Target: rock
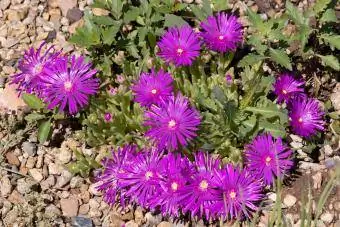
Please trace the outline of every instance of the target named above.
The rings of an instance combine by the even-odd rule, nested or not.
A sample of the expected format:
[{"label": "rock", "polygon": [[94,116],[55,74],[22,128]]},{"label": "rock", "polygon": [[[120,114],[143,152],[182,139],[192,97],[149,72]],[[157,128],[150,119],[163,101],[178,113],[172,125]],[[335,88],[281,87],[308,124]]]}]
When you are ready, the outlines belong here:
[{"label": "rock", "polygon": [[17,42],[18,44],[20,40],[18,38],[14,37],[9,37],[2,42],[2,46],[6,48],[10,48],[17,44]]},{"label": "rock", "polygon": [[3,201],[1,212],[3,218],[12,208],[12,205],[8,200],[4,200],[4,203]]},{"label": "rock", "polygon": [[35,157],[28,157],[26,164],[26,166],[29,170],[30,169],[34,168],[36,161]]},{"label": "rock", "polygon": [[290,139],[292,143],[293,141],[296,142],[302,143],[303,139],[299,136],[298,135],[290,134],[288,138],[289,139]]},{"label": "rock", "polygon": [[275,193],[270,192],[270,193],[267,194],[267,197],[274,202],[275,202],[277,198],[277,194]]},{"label": "rock", "polygon": [[164,221],[162,222],[161,223],[156,226],[158,227],[172,227],[173,225],[169,222]]},{"label": "rock", "polygon": [[21,108],[24,108],[26,105],[22,99],[18,97],[18,95],[16,91],[16,86],[14,85],[9,85],[7,84],[3,90],[0,90],[0,107],[3,107],[7,109],[16,111]]},{"label": "rock", "polygon": [[0,9],[3,10],[7,9],[9,6],[11,1],[9,0],[1,0],[0,3]]},{"label": "rock", "polygon": [[90,216],[92,218],[98,218],[102,216],[102,212],[98,209],[90,209],[89,214],[88,212],[88,216]]},{"label": "rock", "polygon": [[290,143],[291,146],[296,149],[299,149],[303,147],[303,144],[300,142],[298,142],[294,141]]},{"label": "rock", "polygon": [[335,110],[338,111],[340,110],[340,98],[339,100],[340,94],[340,83],[337,83],[336,87],[334,88],[333,92],[330,97],[330,99]]},{"label": "rock", "polygon": [[288,206],[286,207],[291,207],[295,205],[293,204],[295,204],[297,200],[296,197],[292,196],[294,195],[287,194],[283,200],[284,205]]},{"label": "rock", "polygon": [[312,176],[313,182],[313,188],[315,189],[319,189],[321,187],[322,181],[322,173],[320,172],[318,172]]},{"label": "rock", "polygon": [[75,227],[92,227],[93,225],[93,223],[91,219],[83,217],[77,216],[78,217],[73,217],[72,220],[72,226]]},{"label": "rock", "polygon": [[17,187],[16,187],[18,192],[21,194],[25,194],[30,192],[31,190],[31,184],[27,182],[25,178],[20,178],[22,179],[18,179],[17,182]]},{"label": "rock", "polygon": [[317,163],[306,162],[304,161],[300,161],[299,163],[300,165],[298,166],[302,169],[306,170],[310,169],[314,171],[319,171],[326,168],[324,167],[326,166],[321,165]]},{"label": "rock", "polygon": [[93,195],[97,196],[101,196],[102,194],[103,193],[95,188],[99,186],[101,182],[97,182],[92,184],[91,184],[89,188],[89,192]]},{"label": "rock", "polygon": [[125,227],[138,227],[139,225],[135,222],[132,220],[130,221],[128,221],[125,225]]},{"label": "rock", "polygon": [[88,214],[88,213],[90,209],[90,208],[89,204],[82,204],[79,208],[79,213],[80,215],[84,215]]},{"label": "rock", "polygon": [[[6,66],[8,65],[4,66],[3,67],[2,69],[5,74],[10,75],[14,74],[15,72],[15,68],[11,66]],[[15,34],[12,33],[11,32],[10,36],[16,36],[20,34],[14,33]]]},{"label": "rock", "polygon": [[56,174],[60,174],[62,170],[62,167],[55,163],[50,163],[48,166],[49,175],[50,174],[54,174],[52,175]]},{"label": "rock", "polygon": [[19,212],[17,208],[18,207],[14,207],[14,209],[10,210],[5,217],[4,219],[3,217],[3,222],[5,226],[13,226],[13,223],[17,223],[16,222],[18,218]]},{"label": "rock", "polygon": [[24,197],[18,192],[19,191],[14,190],[13,191],[8,198],[8,201],[14,204],[23,204],[25,201]]},{"label": "rock", "polygon": [[320,217],[321,220],[326,223],[329,224],[333,221],[334,215],[332,213],[326,212],[327,213],[323,213]]},{"label": "rock", "polygon": [[66,16],[69,21],[71,24],[75,22],[80,20],[83,16],[83,12],[78,8],[74,7],[76,8],[73,8],[69,10],[68,11]]},{"label": "rock", "polygon": [[0,186],[1,195],[4,197],[6,197],[10,194],[12,190],[12,186],[10,181],[8,177],[6,176],[2,177],[2,178],[0,182],[1,183]]},{"label": "rock", "polygon": [[340,201],[336,201],[334,204],[334,209],[339,212],[340,210]]},{"label": "rock", "polygon": [[48,0],[48,6],[52,8],[57,8],[59,5],[59,0]]},{"label": "rock", "polygon": [[62,0],[58,0],[58,5],[62,12],[62,15],[65,16],[66,16],[68,11],[73,8],[76,7],[77,7],[77,0],[66,0],[68,1]]},{"label": "rock", "polygon": [[134,215],[135,221],[138,225],[139,226],[141,226],[145,221],[142,208],[138,206],[135,211]]},{"label": "rock", "polygon": [[6,158],[8,163],[12,165],[19,166],[20,166],[20,162],[16,155],[12,152],[8,152],[7,154],[6,152]]},{"label": "rock", "polygon": [[90,208],[93,209],[97,209],[101,206],[100,205],[97,201],[96,199],[90,199],[89,204]]},{"label": "rock", "polygon": [[35,156],[37,152],[37,148],[36,144],[29,142],[24,142],[22,145],[22,150],[30,156]]},{"label": "rock", "polygon": [[45,216],[48,218],[55,218],[61,215],[61,213],[60,209],[55,206],[54,204],[52,204],[48,205],[45,209]]},{"label": "rock", "polygon": [[68,31],[70,34],[74,34],[75,33],[77,28],[82,27],[84,23],[84,20],[82,19],[80,20],[76,22],[75,22],[69,26]]},{"label": "rock", "polygon": [[333,150],[331,146],[329,145],[325,145],[322,149],[322,150],[326,156],[330,157],[331,155],[332,157],[333,151]]},{"label": "rock", "polygon": [[150,212],[148,212],[145,214],[146,226],[155,226],[159,224],[159,222],[160,224],[162,220],[162,216],[160,214],[156,215],[154,215]]},{"label": "rock", "polygon": [[59,154],[57,154],[57,157],[60,162],[60,163],[64,164],[68,164],[66,163],[70,162],[71,158],[72,158],[72,154],[71,151],[68,150],[68,148],[62,146],[62,148],[60,150]]},{"label": "rock", "polygon": [[70,182],[70,187],[73,188],[79,188],[83,182],[84,181],[82,177],[76,176],[74,178],[73,176]]},{"label": "rock", "polygon": [[63,169],[61,176],[60,175],[57,179],[56,187],[59,188],[61,188],[67,184],[68,183],[69,183],[72,177],[72,173],[68,172],[70,171],[64,170]]},{"label": "rock", "polygon": [[78,211],[78,200],[73,198],[68,198],[70,199],[61,199],[60,202],[61,207],[63,215],[69,217],[73,217],[77,215]]},{"label": "rock", "polygon": [[95,16],[105,16],[109,15],[110,12],[107,10],[99,8],[92,8],[92,11]]},{"label": "rock", "polygon": [[29,173],[33,178],[35,180],[38,182],[39,182],[43,180],[43,177],[41,169],[39,169],[33,168],[35,169],[31,169],[30,168]]},{"label": "rock", "polygon": [[50,31],[48,34],[47,39],[46,37],[46,42],[53,42],[53,41],[56,37],[57,32],[55,31],[57,30],[52,30],[54,31]]},{"label": "rock", "polygon": [[10,21],[20,21],[22,19],[19,12],[15,10],[9,9],[6,11],[5,12],[5,16],[7,13],[7,20]]}]

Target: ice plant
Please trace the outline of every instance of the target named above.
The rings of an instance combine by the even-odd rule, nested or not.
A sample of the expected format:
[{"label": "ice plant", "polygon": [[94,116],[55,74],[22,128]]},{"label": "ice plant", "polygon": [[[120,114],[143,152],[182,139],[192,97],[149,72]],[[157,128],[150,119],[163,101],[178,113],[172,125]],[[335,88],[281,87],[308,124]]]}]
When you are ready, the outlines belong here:
[{"label": "ice plant", "polygon": [[211,207],[211,212],[215,213],[219,217],[226,219],[238,219],[249,218],[253,215],[251,214],[258,209],[257,203],[262,199],[262,188],[259,180],[251,176],[251,174],[246,170],[242,170],[238,167],[234,167],[229,164],[223,169],[214,172],[215,177],[214,179],[214,183],[217,188],[218,193],[216,196],[218,197],[218,201],[214,202]]},{"label": "ice plant", "polygon": [[304,85],[304,81],[297,79],[295,79],[293,75],[288,73],[284,73],[277,78],[273,86],[274,88],[274,93],[276,94],[279,103],[286,102],[288,102],[291,97],[301,94],[303,94],[304,90],[302,87]]},{"label": "ice plant", "polygon": [[253,140],[251,144],[247,145],[245,150],[246,164],[248,169],[255,177],[259,179],[263,179],[264,185],[271,185],[275,182],[275,178],[277,177],[281,178],[290,170],[293,165],[292,158],[293,153],[291,149],[285,145],[280,137],[276,139],[270,134],[263,134],[258,136]]},{"label": "ice plant", "polygon": [[112,120],[112,116],[110,112],[109,114],[108,112],[104,114],[104,119],[107,123],[108,122]]},{"label": "ice plant", "polygon": [[201,24],[202,31],[201,34],[207,47],[212,50],[223,53],[229,51],[234,51],[236,48],[238,43],[242,41],[243,36],[242,31],[242,25],[237,21],[237,17],[233,16],[234,15],[229,15],[223,12],[221,12],[216,14],[216,16],[210,16],[204,21]]},{"label": "ice plant", "polygon": [[119,179],[119,174],[124,172],[125,166],[130,166],[134,160],[134,156],[136,152],[136,146],[131,145],[127,145],[122,148],[118,148],[117,151],[112,150],[112,158],[105,158],[102,160],[103,170],[101,174],[97,177],[98,185],[97,189],[103,192],[104,199],[109,205],[114,205],[118,196],[121,205],[125,205],[126,195],[125,197],[124,190],[118,185]]},{"label": "ice plant", "polygon": [[132,90],[135,95],[135,101],[139,103],[143,106],[149,107],[153,104],[159,104],[162,99],[167,99],[172,94],[173,90],[173,79],[170,74],[165,72],[162,70],[158,71],[158,72],[152,69],[151,73],[142,73],[139,79],[136,84],[132,86]]},{"label": "ice plant", "polygon": [[53,65],[60,54],[60,52],[54,50],[54,46],[50,46],[43,54],[42,49],[45,45],[44,41],[36,51],[32,46],[28,51],[25,51],[23,58],[18,62],[18,67],[21,72],[12,76],[11,79],[11,83],[18,85],[17,89],[19,93],[24,92],[30,93],[34,92],[38,95],[40,95],[40,91],[37,88],[41,79],[45,76],[45,70],[47,66]]},{"label": "ice plant", "polygon": [[142,152],[139,153],[134,157],[131,165],[125,165],[124,172],[118,175],[120,180],[119,185],[121,188],[126,190],[126,196],[130,197],[132,201],[136,202],[143,207],[148,208],[149,206],[150,199],[154,197],[159,192],[160,188],[159,181],[160,183],[160,170],[162,157],[163,153],[154,148]]},{"label": "ice plant", "polygon": [[227,84],[229,85],[233,83],[233,79],[231,75],[230,74],[226,74],[226,75],[225,79]]},{"label": "ice plant", "polygon": [[180,145],[182,146],[186,146],[189,140],[193,139],[196,135],[196,132],[200,123],[200,117],[198,112],[194,108],[190,107],[189,101],[181,95],[171,96],[167,100],[163,100],[158,106],[154,105],[151,106],[150,109],[145,112],[145,125],[149,127],[149,128],[145,135],[153,139],[160,148],[167,148],[171,150],[178,149]]},{"label": "ice plant", "polygon": [[220,169],[220,163],[219,159],[215,159],[207,153],[202,152],[198,152],[195,156],[195,161],[194,163],[195,171],[191,178],[189,178],[189,184],[182,190],[183,198],[182,205],[183,203],[183,212],[190,212],[192,217],[196,216],[202,218],[204,215],[208,220],[212,218],[210,208],[213,203],[218,200],[217,194],[213,184],[214,172]]},{"label": "ice plant", "polygon": [[44,71],[46,75],[44,77],[42,82],[44,99],[48,104],[48,108],[51,109],[58,107],[60,111],[66,111],[71,114],[75,114],[82,108],[88,104],[89,95],[95,95],[99,87],[99,80],[93,76],[97,73],[97,70],[91,68],[92,64],[84,62],[84,56],[76,57],[73,55],[69,57],[59,57],[51,67],[47,67]]},{"label": "ice plant", "polygon": [[323,131],[325,123],[323,119],[325,113],[322,111],[318,102],[316,99],[301,96],[295,98],[290,101],[288,105],[289,109],[289,113],[288,113],[290,120],[290,124],[292,131],[298,135],[305,137],[309,137],[316,134],[317,131]]},{"label": "ice plant", "polygon": [[195,59],[199,56],[200,52],[200,44],[199,35],[193,31],[192,27],[185,25],[181,27],[175,27],[169,28],[167,32],[163,35],[158,43],[158,47],[160,48],[160,52],[158,54],[162,59],[168,63],[172,63],[178,66],[187,66],[192,64]]}]

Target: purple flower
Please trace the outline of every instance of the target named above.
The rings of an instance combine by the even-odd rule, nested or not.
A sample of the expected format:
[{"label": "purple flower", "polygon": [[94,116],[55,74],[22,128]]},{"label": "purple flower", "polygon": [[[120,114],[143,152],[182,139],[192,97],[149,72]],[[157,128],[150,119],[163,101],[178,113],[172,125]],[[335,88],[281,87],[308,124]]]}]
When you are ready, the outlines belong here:
[{"label": "purple flower", "polygon": [[194,32],[190,26],[184,26],[180,27],[175,27],[169,28],[167,32],[163,35],[158,43],[160,49],[159,56],[168,63],[172,63],[178,66],[184,66],[191,65],[194,60],[199,56],[200,52],[200,44],[199,35]]},{"label": "purple flower", "polygon": [[229,85],[233,83],[233,79],[231,75],[230,74],[226,74],[225,80],[226,78],[226,83]]},{"label": "purple flower", "polygon": [[263,179],[265,185],[272,185],[275,181],[275,177],[282,178],[287,171],[289,171],[293,165],[291,158],[293,153],[282,141],[280,137],[276,139],[270,134],[264,134],[258,136],[253,140],[251,144],[247,145],[245,154],[246,158],[247,167],[250,172],[255,175],[256,178]]},{"label": "purple flower", "polygon": [[110,95],[114,96],[115,95],[118,93],[118,88],[114,87],[109,87],[108,91]]},{"label": "purple flower", "polygon": [[215,196],[218,196],[218,201],[214,202],[211,207],[211,211],[220,217],[226,219],[238,219],[247,218],[251,217],[252,212],[257,211],[257,203],[264,197],[261,193],[262,189],[260,181],[252,177],[250,173],[246,170],[242,170],[237,167],[233,167],[233,166],[229,164],[223,169],[215,172],[214,183],[218,189],[218,194]]},{"label": "purple flower", "polygon": [[214,172],[220,169],[220,160],[212,158],[208,153],[198,152],[195,156],[195,163],[194,161],[195,172],[190,179],[189,183],[181,192],[184,198],[182,202],[183,206],[183,211],[185,212],[189,211],[193,217],[196,216],[202,218],[204,215],[208,221],[211,217],[210,207],[213,203],[218,200],[217,194],[213,184]]},{"label": "purple flower", "polygon": [[104,114],[104,119],[107,123],[108,122],[112,120],[112,116],[110,112],[109,114],[108,112]]},{"label": "purple flower", "polygon": [[137,84],[131,87],[135,95],[135,101],[139,103],[143,106],[149,107],[153,104],[159,104],[162,99],[167,99],[172,94],[173,90],[173,79],[169,73],[166,73],[162,70],[156,72],[153,68],[151,73],[142,73]]},{"label": "purple flower", "polygon": [[160,188],[159,181],[160,183],[160,174],[161,162],[163,154],[156,149],[151,149],[146,151],[138,153],[133,160],[131,165],[125,165],[124,172],[118,175],[120,179],[119,185],[121,188],[126,189],[126,196],[131,197],[132,201],[136,202],[140,205],[144,207],[148,208],[150,200],[159,192]]},{"label": "purple flower", "polygon": [[145,120],[145,125],[150,127],[148,131],[146,132],[146,136],[150,137],[157,143],[160,148],[166,147],[171,150],[179,148],[179,145],[186,146],[189,140],[193,139],[196,136],[196,132],[200,123],[200,117],[198,112],[194,108],[190,107],[188,100],[179,94],[178,96],[172,96],[168,99],[161,102],[159,106],[152,105],[149,110],[145,112],[146,122]]},{"label": "purple flower", "polygon": [[118,196],[120,201],[121,205],[125,206],[125,201],[127,198],[125,195],[125,191],[120,188],[118,182],[120,181],[119,174],[125,172],[125,166],[133,165],[132,160],[133,162],[136,151],[136,146],[131,146],[127,145],[122,148],[118,148],[116,153],[113,149],[112,152],[112,158],[105,158],[102,160],[103,170],[101,174],[96,178],[100,185],[96,188],[103,192],[104,199],[108,204],[113,205],[116,201]]},{"label": "purple flower", "polygon": [[73,54],[70,58],[66,57],[62,57],[58,58],[52,67],[48,67],[44,70],[46,74],[43,80],[44,92],[45,100],[48,104],[48,108],[52,109],[58,105],[59,111],[64,111],[67,106],[69,114],[74,114],[78,112],[80,108],[82,108],[88,104],[89,95],[95,95],[99,87],[99,80],[93,77],[98,70],[91,69],[92,63],[84,63],[84,57],[80,57],[76,58]]},{"label": "purple flower", "polygon": [[291,74],[286,73],[281,75],[276,79],[276,80],[273,86],[274,88],[274,93],[277,95],[279,104],[280,103],[284,102],[288,102],[290,98],[296,95],[300,95],[303,94],[304,90],[301,86],[305,85],[304,84],[304,81],[295,79]]},{"label": "purple flower", "polygon": [[42,48],[46,44],[44,41],[36,51],[33,47],[26,51],[25,52],[23,58],[18,62],[18,67],[21,72],[12,76],[11,79],[11,83],[19,85],[17,89],[19,93],[24,92],[30,93],[34,92],[38,95],[40,95],[39,89],[37,88],[41,79],[41,78],[45,76],[45,68],[54,64],[56,60],[60,54],[60,52],[55,52],[54,46],[49,47],[45,52],[46,53],[41,53]]},{"label": "purple flower", "polygon": [[209,16],[206,21],[202,22],[201,26],[203,30],[201,34],[208,48],[214,51],[221,52],[223,53],[231,50],[235,50],[238,43],[242,41],[242,25],[237,22],[237,18],[232,15],[229,16],[225,13],[221,12],[214,16]]},{"label": "purple flower", "polygon": [[325,123],[323,119],[325,113],[321,109],[317,100],[312,98],[303,97],[300,96],[290,100],[288,107],[289,112],[288,114],[290,118],[290,124],[292,131],[298,135],[305,137],[309,137],[316,134],[317,131],[323,131]]},{"label": "purple flower", "polygon": [[188,184],[189,178],[193,172],[193,168],[191,164],[187,158],[183,158],[179,155],[170,153],[164,157],[161,164],[160,174],[161,180],[159,181],[160,187],[159,193],[151,200],[151,207],[154,209],[158,208],[164,216],[168,214],[177,217],[179,216],[183,198],[182,191],[186,186]]}]

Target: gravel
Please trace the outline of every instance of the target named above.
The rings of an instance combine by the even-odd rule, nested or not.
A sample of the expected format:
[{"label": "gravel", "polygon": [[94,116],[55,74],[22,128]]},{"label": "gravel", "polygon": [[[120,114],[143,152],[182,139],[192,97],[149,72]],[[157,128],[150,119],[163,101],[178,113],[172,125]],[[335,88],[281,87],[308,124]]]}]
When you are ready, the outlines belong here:
[{"label": "gravel", "polygon": [[29,142],[24,142],[22,145],[22,150],[27,154],[30,156],[35,156],[37,152],[37,148],[36,144]]}]

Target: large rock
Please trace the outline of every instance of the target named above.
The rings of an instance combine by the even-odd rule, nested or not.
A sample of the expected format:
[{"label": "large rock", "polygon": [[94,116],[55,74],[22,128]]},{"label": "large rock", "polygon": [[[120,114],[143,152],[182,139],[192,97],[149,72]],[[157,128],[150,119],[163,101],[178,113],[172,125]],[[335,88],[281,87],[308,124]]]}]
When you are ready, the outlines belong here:
[{"label": "large rock", "polygon": [[65,16],[67,15],[68,10],[73,9],[71,8],[77,7],[77,0],[59,0],[58,3],[58,5],[62,12],[62,15]]}]

